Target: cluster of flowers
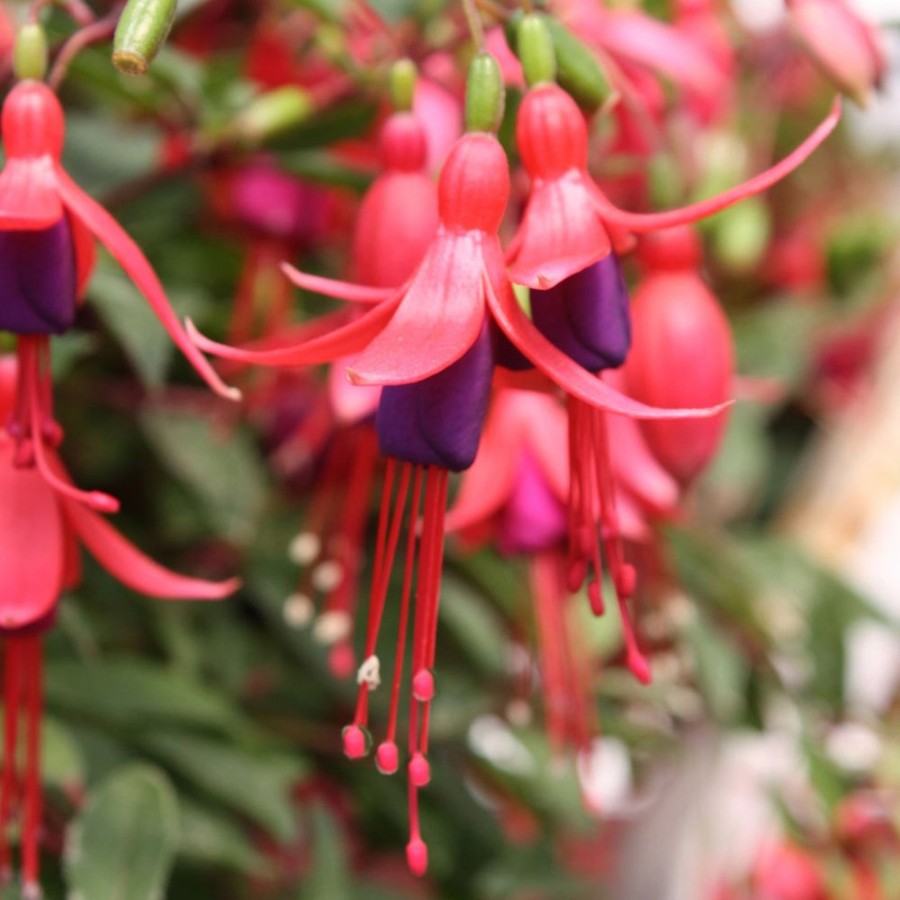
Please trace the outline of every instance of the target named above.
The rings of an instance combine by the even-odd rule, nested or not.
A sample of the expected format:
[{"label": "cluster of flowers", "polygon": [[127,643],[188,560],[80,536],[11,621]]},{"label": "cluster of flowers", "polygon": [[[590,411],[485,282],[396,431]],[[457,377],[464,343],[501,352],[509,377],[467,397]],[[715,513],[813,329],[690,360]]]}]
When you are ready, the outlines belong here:
[{"label": "cluster of flowers", "polygon": [[[256,226],[227,345],[180,324],[144,255],[105,210],[78,188],[61,167],[64,115],[53,89],[35,77],[20,77],[2,106],[5,161],[0,178],[0,329],[16,335],[17,355],[0,360],[0,623],[4,636],[4,759],[0,790],[0,866],[10,867],[4,826],[21,805],[23,881],[38,884],[40,635],[51,623],[60,594],[77,583],[79,541],[121,582],[150,596],[215,599],[234,591],[235,581],[209,582],[173,575],[143,556],[102,518],[118,508],[114,497],[74,487],[56,453],[63,438],[53,414],[50,339],[69,330],[93,265],[93,239],[99,240],[138,286],[178,347],[217,395],[238,400],[200,351],[240,364],[284,369],[330,363],[334,374],[322,419],[304,423],[304,438],[339,424],[306,526],[291,550],[312,576],[289,600],[286,614],[296,622],[312,618],[311,593],[327,594],[315,627],[332,648],[331,664],[338,675],[355,672],[359,690],[354,718],[343,733],[345,753],[353,759],[369,752],[369,697],[381,682],[380,630],[396,562],[403,558],[387,732],[374,753],[379,770],[392,774],[401,766],[397,737],[405,658],[411,655],[407,764],[410,811],[409,866],[421,875],[428,865],[418,817],[418,791],[429,782],[428,748],[444,538],[454,531],[469,545],[492,541],[502,553],[526,555],[531,571],[548,730],[555,746],[585,749],[593,735],[589,667],[566,625],[566,597],[585,588],[592,611],[603,614],[606,573],[621,616],[627,668],[643,683],[652,677],[628,608],[639,580],[625,541],[647,541],[652,518],[675,515],[681,492],[713,457],[734,391],[734,356],[728,322],[702,277],[701,243],[690,225],[771,186],[801,164],[837,125],[840,106],[787,158],[734,189],[677,210],[629,213],[613,203],[589,175],[589,119],[556,77],[555,19],[530,13],[511,28],[518,62],[496,31],[470,63],[463,135],[445,127],[460,111],[453,100],[434,123],[408,62],[397,63],[394,110],[380,125],[381,170],[358,209],[353,238],[353,284],[311,275],[283,262],[304,242],[321,200],[258,158],[212,188],[229,196],[228,212]],[[698,123],[718,121],[732,109],[726,86],[735,59],[712,2],[681,0],[673,28],[637,12],[619,15],[575,0],[558,4],[560,17],[592,43],[625,100],[616,108],[619,150],[645,156],[647,129],[662,114],[658,83],[639,77],[641,62],[678,77]],[[838,0],[799,0],[791,4],[802,38],[847,91],[860,98],[884,68],[873,34]],[[386,459],[362,661],[355,662],[350,633],[370,489],[380,454]],[[515,148],[530,186],[521,211],[508,209],[512,185],[522,177],[495,135],[503,113],[504,81],[525,86],[515,117]],[[347,303],[324,319],[290,325],[288,283]],[[855,57],[829,55],[828,29],[853,27]],[[622,271],[622,258],[635,250],[641,279],[630,301]],[[14,761],[23,704],[27,753],[21,789]],[[261,334],[253,327],[260,284],[269,291]],[[630,197],[646,198],[644,175],[619,186]],[[448,513],[452,473],[464,473]]]}]

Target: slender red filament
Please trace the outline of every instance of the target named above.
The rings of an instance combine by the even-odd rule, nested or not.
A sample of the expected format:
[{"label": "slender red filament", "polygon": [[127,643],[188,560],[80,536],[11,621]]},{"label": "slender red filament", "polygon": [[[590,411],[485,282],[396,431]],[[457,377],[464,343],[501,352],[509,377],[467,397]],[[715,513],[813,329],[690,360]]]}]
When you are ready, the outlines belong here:
[{"label": "slender red filament", "polygon": [[595,615],[603,613],[601,547],[614,585],[622,624],[628,668],[640,682],[648,683],[651,676],[649,665],[639,646],[627,602],[635,587],[635,570],[625,559],[615,502],[615,484],[611,473],[605,413],[570,396],[569,412],[570,494],[568,508],[569,533],[568,570],[568,588],[576,590],[592,566],[594,576],[587,586],[590,603]]},{"label": "slender red filament", "polygon": [[[4,667],[4,731],[2,772],[0,776],[0,873],[6,881],[12,876],[12,864],[7,835],[11,819],[17,811],[21,819],[21,857],[23,896],[39,896],[39,843],[42,814],[42,796],[40,774],[42,695],[42,661],[41,634],[8,634],[5,640]],[[20,770],[19,744],[24,741],[24,764]],[[20,729],[20,724],[24,726],[24,736]]]},{"label": "slender red filament", "polygon": [[423,874],[427,867],[427,849],[419,833],[418,790],[430,781],[430,769],[427,759],[430,710],[434,692],[433,668],[435,663],[441,569],[443,561],[444,525],[449,479],[449,471],[435,467],[424,467],[389,459],[384,480],[363,663],[358,672],[359,690],[354,721],[344,732],[345,753],[354,758],[366,752],[369,694],[380,685],[380,660],[375,654],[402,525],[406,519],[405,556],[386,737],[376,751],[376,763],[382,773],[391,774],[399,768],[399,753],[396,742],[398,717],[408,632],[412,629],[408,746],[408,782],[410,813],[410,840],[407,846],[408,865],[415,874]]}]

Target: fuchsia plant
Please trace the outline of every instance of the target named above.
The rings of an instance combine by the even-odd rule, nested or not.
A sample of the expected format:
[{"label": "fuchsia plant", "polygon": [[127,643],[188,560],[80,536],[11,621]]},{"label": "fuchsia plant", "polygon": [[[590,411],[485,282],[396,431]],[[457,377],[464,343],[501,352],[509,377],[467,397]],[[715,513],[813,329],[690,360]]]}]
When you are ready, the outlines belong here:
[{"label": "fuchsia plant", "polygon": [[[57,455],[63,438],[53,411],[49,340],[71,329],[99,241],[122,266],[200,377],[222,398],[240,399],[202,352],[236,364],[280,369],[330,364],[329,395],[284,445],[322,451],[321,476],[292,553],[306,569],[284,613],[300,625],[316,592],[324,596],[319,622],[339,623],[329,638],[332,672],[355,675],[358,688],[352,720],[343,733],[343,752],[356,759],[371,751],[371,695],[382,683],[382,629],[394,574],[400,585],[386,727],[373,755],[380,772],[393,775],[401,766],[400,707],[409,694],[405,760],[409,806],[408,865],[419,876],[429,867],[419,814],[419,793],[431,780],[429,752],[445,531],[529,558],[549,730],[553,745],[584,751],[597,730],[590,689],[594,668],[567,630],[566,603],[583,588],[594,614],[603,614],[605,584],[612,585],[622,622],[625,664],[642,684],[652,677],[634,621],[635,544],[650,545],[655,520],[674,515],[680,494],[710,461],[720,441],[733,395],[734,353],[728,321],[700,274],[701,249],[690,225],[770,187],[804,162],[838,125],[840,102],[791,154],[741,185],[679,209],[635,212],[618,208],[595,181],[589,166],[590,119],[555,78],[555,53],[542,15],[525,15],[517,50],[521,66],[507,56],[506,75],[525,89],[515,120],[515,147],[524,172],[518,177],[497,134],[505,102],[499,65],[485,49],[476,9],[464,4],[477,47],[467,87],[466,132],[452,144],[435,183],[428,171],[428,133],[408,83],[380,130],[380,170],[357,210],[348,282],[310,274],[284,261],[321,232],[317,198],[259,154],[241,157],[227,180],[228,212],[254,235],[227,345],[182,326],[145,255],[104,208],[77,186],[62,167],[64,113],[52,87],[30,77],[17,81],[2,106],[4,158],[0,185],[0,328],[16,335],[17,359],[0,358],[0,564],[0,630],[4,639],[4,753],[0,784],[0,871],[11,868],[5,829],[20,805],[24,883],[36,890],[41,796],[38,772],[42,633],[52,622],[60,595],[79,583],[79,544],[123,584],[153,597],[219,599],[238,585],[178,576],[145,557],[99,515],[119,509],[115,497],[75,487]],[[678,0],[672,26],[637,11],[571,1],[555,4],[564,20],[583,27],[628,108],[652,130],[660,125],[665,97],[655,75],[673,78],[696,124],[716,126],[731,109],[735,57],[712,0]],[[884,58],[873,34],[840,0],[792,0],[788,3],[798,36],[843,89],[861,99],[883,76]],[[350,631],[362,561],[369,496],[380,461],[385,460],[362,659],[357,668]],[[359,29],[333,52],[359,67],[403,46],[362,3],[352,12]],[[252,52],[251,67],[260,83],[301,81],[304,70],[274,31]],[[344,302],[336,312],[293,326],[288,315],[289,284]],[[253,328],[260,283],[279,274],[263,329]],[[317,56],[314,80],[343,91],[351,79]],[[629,300],[625,256],[637,247],[642,279]],[[23,730],[26,753],[21,780],[16,769],[16,745]],[[836,33],[847,32],[847,53],[833,53]],[[453,477],[461,472],[460,489],[448,513]],[[510,195],[523,197],[521,212],[510,209]],[[226,141],[214,151],[242,153]]]}]

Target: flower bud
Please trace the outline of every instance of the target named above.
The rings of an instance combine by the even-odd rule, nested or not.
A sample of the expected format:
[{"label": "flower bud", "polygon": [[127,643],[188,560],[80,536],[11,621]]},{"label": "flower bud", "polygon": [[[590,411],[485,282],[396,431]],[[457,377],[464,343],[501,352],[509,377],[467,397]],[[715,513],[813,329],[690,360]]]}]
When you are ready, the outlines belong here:
[{"label": "flower bud", "polygon": [[872,89],[879,86],[887,69],[886,55],[881,36],[877,29],[858,15],[845,0],[788,0],[789,13],[792,30],[816,64],[836,86],[862,106],[866,106]]},{"label": "flower bud", "polygon": [[391,69],[390,76],[390,87],[391,101],[396,112],[408,112],[412,110],[417,78],[416,65],[409,59],[405,58],[395,62]]},{"label": "flower bud", "polygon": [[237,135],[247,143],[258,144],[289,130],[304,121],[312,112],[312,103],[307,93],[301,89],[293,86],[285,86],[268,92],[260,96],[241,113],[234,124]]},{"label": "flower bud", "polygon": [[[727,401],[731,394],[734,365],[734,349],[729,325],[717,301],[690,264],[680,268],[657,268],[652,260],[665,258],[664,247],[657,247],[649,258],[649,271],[634,293],[632,305],[633,344],[625,368],[628,390],[637,400],[663,408],[697,408],[713,406]],[[697,476],[709,462],[718,448],[727,420],[723,413],[713,417],[700,419],[644,421],[640,423],[646,441],[663,466],[679,481],[687,483]],[[680,234],[673,237],[688,262],[691,255]],[[665,240],[663,232],[655,240]]]},{"label": "flower bud", "polygon": [[527,85],[532,86],[544,82],[553,82],[556,77],[556,61],[553,43],[544,18],[536,14],[530,14],[521,19],[517,29],[517,53],[523,68]]},{"label": "flower bud", "polygon": [[15,42],[13,64],[16,78],[20,80],[32,79],[37,80],[42,80],[46,74],[48,59],[48,51],[45,30],[38,23],[30,23],[23,26],[19,32]]},{"label": "flower bud", "polygon": [[557,65],[557,81],[576,101],[584,110],[593,111],[602,105],[609,97],[612,92],[608,78],[591,50],[568,29],[552,17],[544,17],[554,46]]},{"label": "flower bud", "polygon": [[505,94],[499,65],[494,57],[487,53],[480,53],[473,58],[469,67],[466,92],[465,113],[466,130],[478,132],[496,132],[502,119],[505,100]]},{"label": "flower bud", "polygon": [[176,9],[176,0],[129,0],[120,17],[115,31],[112,61],[118,70],[129,75],[143,75],[167,38],[173,22]]}]

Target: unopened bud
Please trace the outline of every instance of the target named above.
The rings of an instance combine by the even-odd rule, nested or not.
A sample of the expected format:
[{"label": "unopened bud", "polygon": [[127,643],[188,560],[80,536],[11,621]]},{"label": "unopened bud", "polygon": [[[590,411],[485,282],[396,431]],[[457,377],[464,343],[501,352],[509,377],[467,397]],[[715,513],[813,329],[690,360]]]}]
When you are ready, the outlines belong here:
[{"label": "unopened bud", "polygon": [[467,131],[496,132],[503,115],[505,99],[505,93],[499,64],[493,56],[487,53],[480,53],[473,58],[468,71],[465,107],[465,121]]},{"label": "unopened bud", "polygon": [[312,112],[312,103],[308,94],[300,88],[289,86],[284,86],[261,95],[248,106],[238,117],[234,127],[239,137],[249,143],[258,144],[289,130],[303,122]]},{"label": "unopened bud", "polygon": [[790,27],[813,61],[834,84],[861,106],[867,105],[872,88],[879,86],[887,70],[887,59],[882,38],[876,27],[862,18],[845,0],[789,0]]},{"label": "unopened bud", "polygon": [[30,79],[42,80],[46,74],[48,59],[48,53],[46,35],[43,28],[37,22],[24,25],[20,30],[15,43],[13,62],[14,70],[17,79],[22,80]]},{"label": "unopened bud", "polygon": [[584,110],[591,111],[597,109],[608,99],[612,92],[607,76],[592,51],[570,31],[555,19],[547,16],[545,21],[553,42],[557,64],[557,81],[575,100]]},{"label": "unopened bud", "polygon": [[537,14],[530,14],[522,17],[517,29],[517,55],[522,65],[527,85],[532,86],[544,82],[555,82],[557,67],[554,46],[544,18]]},{"label": "unopened bud", "polygon": [[399,112],[407,112],[412,110],[417,77],[417,70],[415,64],[409,59],[405,58],[393,63],[390,74],[390,91],[392,103],[395,110]]},{"label": "unopened bud", "polygon": [[120,16],[115,33],[112,60],[118,70],[129,75],[140,75],[144,74],[166,40],[172,25],[176,9],[176,0],[129,0]]}]

